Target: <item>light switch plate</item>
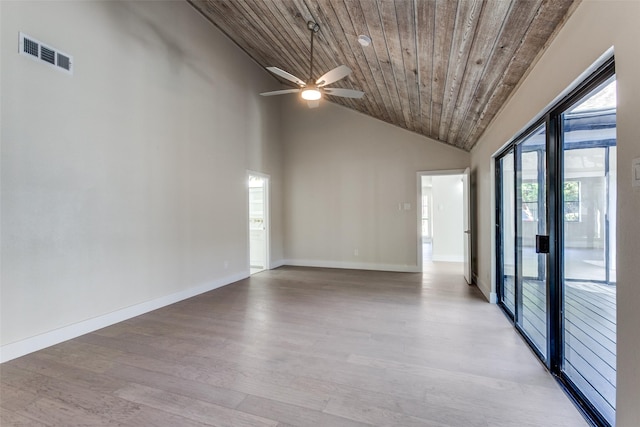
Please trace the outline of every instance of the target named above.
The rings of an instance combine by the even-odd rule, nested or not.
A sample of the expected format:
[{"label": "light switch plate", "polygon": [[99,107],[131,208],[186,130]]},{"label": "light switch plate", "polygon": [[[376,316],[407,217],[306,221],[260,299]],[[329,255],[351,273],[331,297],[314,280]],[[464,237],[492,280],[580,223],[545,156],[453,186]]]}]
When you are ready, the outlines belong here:
[{"label": "light switch plate", "polygon": [[637,158],[632,161],[632,186],[635,187],[640,187],[640,158]]}]

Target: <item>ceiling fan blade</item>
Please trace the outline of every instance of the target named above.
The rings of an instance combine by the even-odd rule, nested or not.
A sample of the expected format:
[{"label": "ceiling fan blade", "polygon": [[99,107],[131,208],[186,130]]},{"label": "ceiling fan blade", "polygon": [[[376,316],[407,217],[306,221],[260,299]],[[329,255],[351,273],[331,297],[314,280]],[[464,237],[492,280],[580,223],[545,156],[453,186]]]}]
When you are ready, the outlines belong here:
[{"label": "ceiling fan blade", "polygon": [[267,70],[273,73],[302,87],[306,86],[306,83],[299,78],[287,72],[276,67],[266,67]]},{"label": "ceiling fan blade", "polygon": [[280,90],[261,93],[259,94],[262,96],[269,96],[285,94],[294,93],[299,93],[300,89],[286,89],[284,90]]},{"label": "ceiling fan blade", "polygon": [[364,96],[364,92],[356,90],[339,88],[324,88],[324,92],[329,95],[350,98],[354,98],[359,99]]},{"label": "ceiling fan blade", "polygon": [[307,102],[308,108],[316,108],[319,106],[320,102],[320,100],[310,100],[308,101]]},{"label": "ceiling fan blade", "polygon": [[320,87],[330,84],[343,78],[349,75],[352,71],[350,68],[344,65],[341,65],[329,71],[316,80],[316,84]]}]

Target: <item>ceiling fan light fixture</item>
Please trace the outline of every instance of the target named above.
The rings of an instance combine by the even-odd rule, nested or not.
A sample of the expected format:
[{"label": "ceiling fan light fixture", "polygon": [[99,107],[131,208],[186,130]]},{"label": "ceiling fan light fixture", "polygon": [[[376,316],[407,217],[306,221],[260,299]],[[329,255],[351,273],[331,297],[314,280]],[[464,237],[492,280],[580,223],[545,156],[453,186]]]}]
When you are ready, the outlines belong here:
[{"label": "ceiling fan light fixture", "polygon": [[320,91],[316,88],[305,88],[301,93],[302,100],[303,99],[309,101],[317,100],[321,99],[322,95]]}]

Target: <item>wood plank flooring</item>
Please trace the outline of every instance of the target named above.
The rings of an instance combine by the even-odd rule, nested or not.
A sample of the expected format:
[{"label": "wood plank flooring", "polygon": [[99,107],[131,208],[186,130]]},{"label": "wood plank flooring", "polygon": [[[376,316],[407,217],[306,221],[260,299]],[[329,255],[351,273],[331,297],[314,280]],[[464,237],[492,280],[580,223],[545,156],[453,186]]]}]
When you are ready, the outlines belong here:
[{"label": "wood plank flooring", "polygon": [[497,306],[486,303],[477,288],[465,285],[460,264],[432,263],[425,274],[399,273],[284,267],[262,274],[0,365],[0,425],[66,426],[85,425],[134,426],[442,426],[586,426],[585,421],[522,340]]}]

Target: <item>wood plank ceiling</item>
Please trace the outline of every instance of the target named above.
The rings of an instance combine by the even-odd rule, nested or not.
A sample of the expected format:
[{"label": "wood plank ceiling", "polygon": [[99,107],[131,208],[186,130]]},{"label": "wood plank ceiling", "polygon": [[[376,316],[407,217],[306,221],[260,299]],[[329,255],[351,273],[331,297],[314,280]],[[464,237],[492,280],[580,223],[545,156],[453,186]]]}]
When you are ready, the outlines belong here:
[{"label": "wood plank ceiling", "polygon": [[[307,81],[309,72],[310,33],[305,22],[313,20],[321,26],[314,43],[314,78],[343,63],[353,70],[352,75],[330,86],[362,90],[366,95],[361,99],[326,97],[331,101],[400,127],[466,150],[470,150],[555,33],[581,0],[263,0],[187,0],[199,11],[263,67],[276,66]],[[360,46],[356,38],[361,34],[368,35],[373,42],[367,47]],[[273,90],[280,89],[274,80]]]}]

